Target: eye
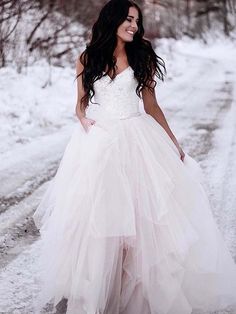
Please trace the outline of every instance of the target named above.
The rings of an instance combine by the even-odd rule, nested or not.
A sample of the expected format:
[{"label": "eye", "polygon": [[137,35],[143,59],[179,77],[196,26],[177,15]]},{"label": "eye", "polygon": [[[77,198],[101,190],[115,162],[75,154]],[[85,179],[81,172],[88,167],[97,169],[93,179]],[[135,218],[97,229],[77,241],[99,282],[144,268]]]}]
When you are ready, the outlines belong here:
[{"label": "eye", "polygon": [[125,19],[130,22],[132,22],[132,18],[128,17]]}]

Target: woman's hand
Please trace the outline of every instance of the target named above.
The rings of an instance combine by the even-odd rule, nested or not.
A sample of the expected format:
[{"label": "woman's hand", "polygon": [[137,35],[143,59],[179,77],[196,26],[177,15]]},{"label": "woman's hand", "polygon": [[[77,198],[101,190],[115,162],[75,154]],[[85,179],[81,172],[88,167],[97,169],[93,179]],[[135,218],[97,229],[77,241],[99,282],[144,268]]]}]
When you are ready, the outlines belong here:
[{"label": "woman's hand", "polygon": [[86,133],[87,132],[88,132],[91,126],[95,124],[96,122],[95,120],[84,117],[83,117],[79,118],[79,119]]},{"label": "woman's hand", "polygon": [[178,150],[180,155],[180,158],[183,162],[184,161],[185,155],[184,151],[182,149],[178,143],[175,144]]}]

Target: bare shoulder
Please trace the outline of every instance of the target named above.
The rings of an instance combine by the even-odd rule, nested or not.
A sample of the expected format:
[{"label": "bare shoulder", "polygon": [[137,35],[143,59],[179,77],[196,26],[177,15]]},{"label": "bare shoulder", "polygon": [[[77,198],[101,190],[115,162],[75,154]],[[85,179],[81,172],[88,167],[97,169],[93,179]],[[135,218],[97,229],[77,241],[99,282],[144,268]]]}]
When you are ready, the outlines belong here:
[{"label": "bare shoulder", "polygon": [[82,55],[79,55],[76,61],[76,68],[77,74],[79,74],[83,71],[84,67],[84,51],[80,54]]}]

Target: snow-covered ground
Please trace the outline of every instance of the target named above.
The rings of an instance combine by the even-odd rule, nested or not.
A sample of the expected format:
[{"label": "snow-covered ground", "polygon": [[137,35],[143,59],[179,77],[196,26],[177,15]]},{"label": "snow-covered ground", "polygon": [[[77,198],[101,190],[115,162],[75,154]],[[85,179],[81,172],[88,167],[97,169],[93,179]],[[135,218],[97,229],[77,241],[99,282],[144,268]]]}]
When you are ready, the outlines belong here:
[{"label": "snow-covered ground", "polygon": [[[34,313],[33,304],[39,290],[37,279],[37,259],[39,252],[38,232],[34,226],[31,217],[50,179],[55,172],[74,124],[79,122],[75,119],[74,110],[76,98],[75,70],[67,68],[50,68],[42,62],[28,68],[26,73],[18,74],[11,68],[0,69],[0,183],[0,253],[0,313],[9,314],[25,314]],[[216,221],[235,260],[236,260],[236,106],[236,75],[235,44],[222,38],[206,45],[200,42],[184,39],[180,41],[162,40],[157,44],[157,52],[166,62],[168,74],[165,84],[158,84],[156,91],[158,100],[165,113],[171,127],[187,152],[199,161],[204,171],[209,196]],[[233,310],[226,313],[233,314]]]}]

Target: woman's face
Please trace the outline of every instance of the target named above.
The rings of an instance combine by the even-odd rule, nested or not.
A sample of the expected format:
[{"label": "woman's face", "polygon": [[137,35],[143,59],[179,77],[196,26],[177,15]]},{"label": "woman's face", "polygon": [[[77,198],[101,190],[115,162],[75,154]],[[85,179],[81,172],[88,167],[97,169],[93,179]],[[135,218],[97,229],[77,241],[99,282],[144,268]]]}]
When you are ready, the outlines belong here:
[{"label": "woman's face", "polygon": [[126,42],[132,42],[133,40],[134,35],[138,30],[138,26],[137,24],[139,19],[139,15],[138,10],[134,7],[130,7],[129,10],[128,15],[125,21],[118,27],[117,32],[117,37],[123,41]]}]

